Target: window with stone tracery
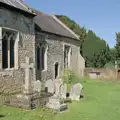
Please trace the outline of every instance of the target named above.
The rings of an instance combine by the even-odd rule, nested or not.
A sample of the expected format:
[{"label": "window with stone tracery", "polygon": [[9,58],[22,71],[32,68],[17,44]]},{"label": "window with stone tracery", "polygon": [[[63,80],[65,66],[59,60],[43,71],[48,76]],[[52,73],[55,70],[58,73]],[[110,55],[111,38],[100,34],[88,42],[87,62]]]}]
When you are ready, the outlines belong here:
[{"label": "window with stone tracery", "polygon": [[17,52],[18,48],[18,42],[19,38],[18,36],[18,32],[13,30],[4,28],[0,28],[1,48],[0,48],[2,59],[2,68],[5,69],[17,68],[18,66],[18,50]]},{"label": "window with stone tracery", "polygon": [[71,47],[67,45],[64,45],[64,68],[66,68],[70,67],[70,63],[71,53],[70,55],[71,51]]},{"label": "window with stone tracery", "polygon": [[38,71],[39,69],[43,70],[47,70],[47,49],[46,45],[42,44],[39,44],[38,48],[37,46],[37,67]]},{"label": "window with stone tracery", "polygon": [[42,58],[41,62],[42,60],[41,69],[44,70],[45,68],[45,47],[41,47],[41,60]]},{"label": "window with stone tracery", "polygon": [[40,67],[40,49],[41,48],[37,47],[37,68],[39,71]]}]

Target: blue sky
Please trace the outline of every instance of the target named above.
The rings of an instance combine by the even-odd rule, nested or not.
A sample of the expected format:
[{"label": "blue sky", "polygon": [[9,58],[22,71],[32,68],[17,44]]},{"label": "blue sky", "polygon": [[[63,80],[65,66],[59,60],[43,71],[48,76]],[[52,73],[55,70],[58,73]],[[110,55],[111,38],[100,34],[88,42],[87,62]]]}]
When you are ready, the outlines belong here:
[{"label": "blue sky", "polygon": [[87,29],[91,29],[100,37],[107,41],[107,42],[112,48],[115,44],[115,32],[119,32],[120,30],[120,0],[25,0],[26,3],[30,5],[30,6],[48,14],[52,14],[53,12],[57,14],[58,14],[66,15],[73,19],[82,26],[83,26],[84,24]]}]

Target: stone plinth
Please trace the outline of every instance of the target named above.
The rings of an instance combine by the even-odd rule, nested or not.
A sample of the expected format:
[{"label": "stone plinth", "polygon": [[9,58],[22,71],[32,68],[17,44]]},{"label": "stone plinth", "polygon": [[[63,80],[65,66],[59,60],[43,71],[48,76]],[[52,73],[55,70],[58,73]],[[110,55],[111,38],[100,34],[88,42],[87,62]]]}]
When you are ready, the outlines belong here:
[{"label": "stone plinth", "polygon": [[46,106],[49,108],[56,110],[59,112],[60,112],[64,111],[68,109],[67,104],[64,103],[63,99],[62,99],[57,96],[53,96],[49,98],[49,101]]},{"label": "stone plinth", "polygon": [[37,94],[33,93],[35,94],[21,94],[13,96],[11,100],[8,102],[7,101],[7,105],[14,106],[14,107],[18,107],[28,109],[32,109],[36,108],[36,106],[33,101],[33,99],[36,95],[37,96],[39,95]]}]

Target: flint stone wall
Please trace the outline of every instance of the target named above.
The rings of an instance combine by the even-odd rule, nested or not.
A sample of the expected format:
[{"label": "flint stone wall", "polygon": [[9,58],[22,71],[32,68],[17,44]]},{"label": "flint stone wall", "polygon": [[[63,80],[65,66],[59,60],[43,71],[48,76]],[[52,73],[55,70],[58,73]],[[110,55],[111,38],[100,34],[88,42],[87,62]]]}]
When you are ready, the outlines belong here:
[{"label": "flint stone wall", "polygon": [[[70,68],[74,70],[74,71],[80,75],[83,75],[84,68],[85,62],[83,58],[79,53],[80,50],[79,46],[79,42],[81,41],[71,39],[69,38],[59,36],[51,34],[49,34],[43,33],[41,34],[46,36],[46,41],[48,45],[47,58],[47,70],[43,70],[42,73],[42,80],[54,79],[55,72],[54,67],[55,63],[58,62],[59,64],[59,74],[60,76],[62,71],[63,73],[64,67],[64,45],[69,45],[71,48],[71,64]],[[40,34],[42,33],[36,32],[36,39],[39,40],[39,35],[42,35]],[[79,61],[80,60],[82,61]]]},{"label": "flint stone wall", "polygon": [[[20,84],[20,85],[24,84],[25,74],[24,69],[20,68],[21,63],[25,63],[26,62],[25,60],[26,56],[28,56],[30,57],[32,62],[35,62],[35,60],[33,56],[35,56],[35,40],[34,29],[34,25],[33,18],[27,16],[27,17],[23,15],[18,12],[14,11],[10,11],[10,10],[4,8],[0,8],[0,27],[8,28],[10,29],[17,30],[19,33],[18,51],[18,69],[7,70],[3,70],[1,66],[0,71],[0,81],[6,81],[6,83],[11,84]],[[0,57],[0,64],[2,67],[2,54]],[[34,81],[35,77],[33,74],[33,79]]]}]

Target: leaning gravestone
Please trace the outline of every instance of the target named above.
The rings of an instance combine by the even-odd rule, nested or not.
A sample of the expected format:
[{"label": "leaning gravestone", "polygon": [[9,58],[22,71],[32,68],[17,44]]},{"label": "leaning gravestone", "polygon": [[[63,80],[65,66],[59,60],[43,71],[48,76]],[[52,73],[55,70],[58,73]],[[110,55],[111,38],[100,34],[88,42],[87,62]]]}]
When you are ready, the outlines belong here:
[{"label": "leaning gravestone", "polygon": [[60,94],[61,98],[67,99],[66,98],[67,88],[67,84],[62,84],[60,88]]},{"label": "leaning gravestone", "polygon": [[80,99],[81,91],[83,88],[83,87],[80,83],[76,83],[78,84],[73,85],[70,90],[70,99],[73,100],[79,101]]},{"label": "leaning gravestone", "polygon": [[45,84],[45,90],[46,88],[48,93],[52,93],[52,95],[55,91],[55,86],[53,81],[51,80],[47,80]]},{"label": "leaning gravestone", "polygon": [[38,80],[34,82],[34,91],[36,92],[40,92],[41,90],[41,82],[42,81]]}]

